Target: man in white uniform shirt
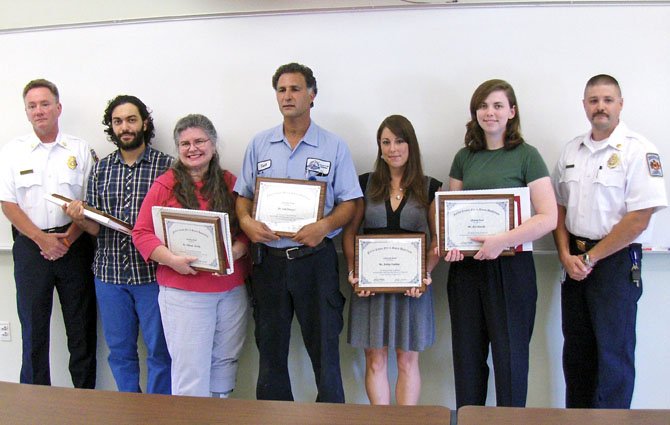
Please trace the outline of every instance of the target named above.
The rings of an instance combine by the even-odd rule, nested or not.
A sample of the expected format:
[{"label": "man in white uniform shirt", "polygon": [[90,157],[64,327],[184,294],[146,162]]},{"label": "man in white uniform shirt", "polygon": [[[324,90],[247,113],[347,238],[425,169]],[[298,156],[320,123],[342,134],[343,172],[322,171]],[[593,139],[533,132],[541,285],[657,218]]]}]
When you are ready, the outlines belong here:
[{"label": "man in white uniform shirt", "polygon": [[641,244],[649,242],[647,229],[653,213],[667,206],[666,194],[660,157],[655,146],[642,136],[631,131],[619,118],[624,103],[618,82],[609,75],[596,75],[587,82],[582,105],[592,126],[589,132],[574,139],[565,146],[552,177],[557,197],[559,217],[554,236],[560,260],[567,275],[561,289],[562,307],[562,325],[564,337],[563,364],[566,387],[566,406],[577,408],[630,408],[635,376],[634,360],[637,302],[642,293],[641,267],[642,253]]},{"label": "man in white uniform shirt", "polygon": [[94,388],[96,376],[96,309],[92,270],[93,246],[91,239],[75,225],[60,207],[45,200],[45,194],[57,193],[68,198],[82,200],[85,195],[85,187],[95,156],[84,140],[60,132],[58,122],[62,110],[57,87],[49,81],[39,78],[28,83],[23,91],[26,115],[35,132],[11,141],[4,146],[0,155],[0,199],[3,212],[12,223],[14,239],[13,252],[18,312],[22,330],[23,352],[20,383],[50,385],[49,348],[49,333],[54,287],[58,292],[66,330],[70,355],[69,368],[73,384],[76,388]]}]

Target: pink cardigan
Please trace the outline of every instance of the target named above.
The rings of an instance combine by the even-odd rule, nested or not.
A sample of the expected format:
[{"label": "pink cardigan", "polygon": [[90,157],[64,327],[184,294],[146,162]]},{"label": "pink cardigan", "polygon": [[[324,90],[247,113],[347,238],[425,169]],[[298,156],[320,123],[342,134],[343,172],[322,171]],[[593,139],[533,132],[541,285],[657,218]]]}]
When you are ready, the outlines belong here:
[{"label": "pink cardigan", "polygon": [[[152,207],[157,205],[182,208],[172,193],[175,182],[174,172],[170,169],[155,180],[143,202],[132,234],[134,244],[144,259],[148,262],[153,251],[162,244],[155,234],[152,216]],[[157,280],[159,285],[196,292],[221,292],[228,291],[243,284],[251,269],[250,257],[247,255],[235,261],[234,266],[235,271],[232,275],[222,276],[206,272],[199,272],[194,275],[184,275],[180,274],[168,266],[159,264],[157,268]],[[224,171],[224,179],[231,194],[237,178],[228,171]],[[207,201],[199,194],[203,184],[201,182],[196,184],[196,194],[201,210],[207,209]],[[243,232],[239,231],[233,235],[233,241],[237,240],[249,244],[249,240]]]}]

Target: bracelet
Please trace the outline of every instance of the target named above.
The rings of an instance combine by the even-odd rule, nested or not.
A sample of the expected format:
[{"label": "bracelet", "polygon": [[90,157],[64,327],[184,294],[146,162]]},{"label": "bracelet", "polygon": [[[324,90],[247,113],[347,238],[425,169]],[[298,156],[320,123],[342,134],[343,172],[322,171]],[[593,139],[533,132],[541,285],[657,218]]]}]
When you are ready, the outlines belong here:
[{"label": "bracelet", "polygon": [[348,277],[352,277],[354,273],[354,270],[353,269],[348,272]]}]

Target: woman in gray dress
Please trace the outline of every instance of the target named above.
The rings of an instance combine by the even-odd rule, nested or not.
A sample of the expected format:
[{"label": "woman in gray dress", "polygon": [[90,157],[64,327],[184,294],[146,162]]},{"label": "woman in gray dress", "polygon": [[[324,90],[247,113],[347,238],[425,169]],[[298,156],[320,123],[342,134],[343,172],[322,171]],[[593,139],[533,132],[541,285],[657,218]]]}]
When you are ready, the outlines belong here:
[{"label": "woman in gray dress", "polygon": [[[441,188],[441,182],[423,174],[420,151],[413,126],[404,116],[391,115],[382,122],[377,133],[378,154],[374,171],[360,176],[359,180],[365,197],[357,200],[356,213],[352,221],[345,227],[343,234],[343,248],[349,271],[349,281],[353,286],[358,280],[354,275],[354,248],[355,236],[362,227],[363,233],[425,233],[430,241],[426,266],[427,274],[424,281],[428,286],[431,282],[430,272],[438,261],[433,249],[435,242],[434,207],[434,194]],[[417,404],[420,393],[421,380],[419,368],[419,353],[432,345],[435,338],[433,304],[431,287],[427,286],[427,290],[422,294],[416,287],[403,293],[383,293],[375,294],[368,291],[360,292],[351,297],[348,336],[349,343],[354,346],[364,348],[366,360],[366,391],[371,404],[390,404],[391,392],[388,377],[388,349],[396,349],[398,376],[395,389],[396,404],[409,405]]]}]

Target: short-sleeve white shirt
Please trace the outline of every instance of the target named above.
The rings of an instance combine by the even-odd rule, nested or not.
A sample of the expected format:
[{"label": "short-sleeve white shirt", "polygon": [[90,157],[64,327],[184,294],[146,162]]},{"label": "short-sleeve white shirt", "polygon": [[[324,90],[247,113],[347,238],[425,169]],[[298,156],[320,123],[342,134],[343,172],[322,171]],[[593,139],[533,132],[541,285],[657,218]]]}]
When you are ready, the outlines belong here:
[{"label": "short-sleeve white shirt", "polygon": [[[577,137],[566,145],[556,166],[552,178],[558,204],[566,208],[566,228],[572,234],[596,240],[603,239],[627,212],[650,208],[657,211],[667,206],[667,199],[664,178],[653,172],[650,160],[658,157],[658,151],[654,145],[642,136],[629,130],[623,122],[619,123],[607,141],[597,142],[607,144],[603,147],[592,148],[588,142],[591,138],[591,132]],[[649,235],[652,225],[634,241],[640,243],[649,242]]]},{"label": "short-sleeve white shirt", "polygon": [[60,132],[54,142],[47,144],[43,143],[32,133],[13,140],[6,144],[0,153],[0,201],[15,202],[38,228],[45,229],[67,225],[71,220],[60,207],[44,199],[45,194],[57,193],[72,199],[84,200],[86,192],[86,183],[93,164],[92,153],[86,141]]}]

